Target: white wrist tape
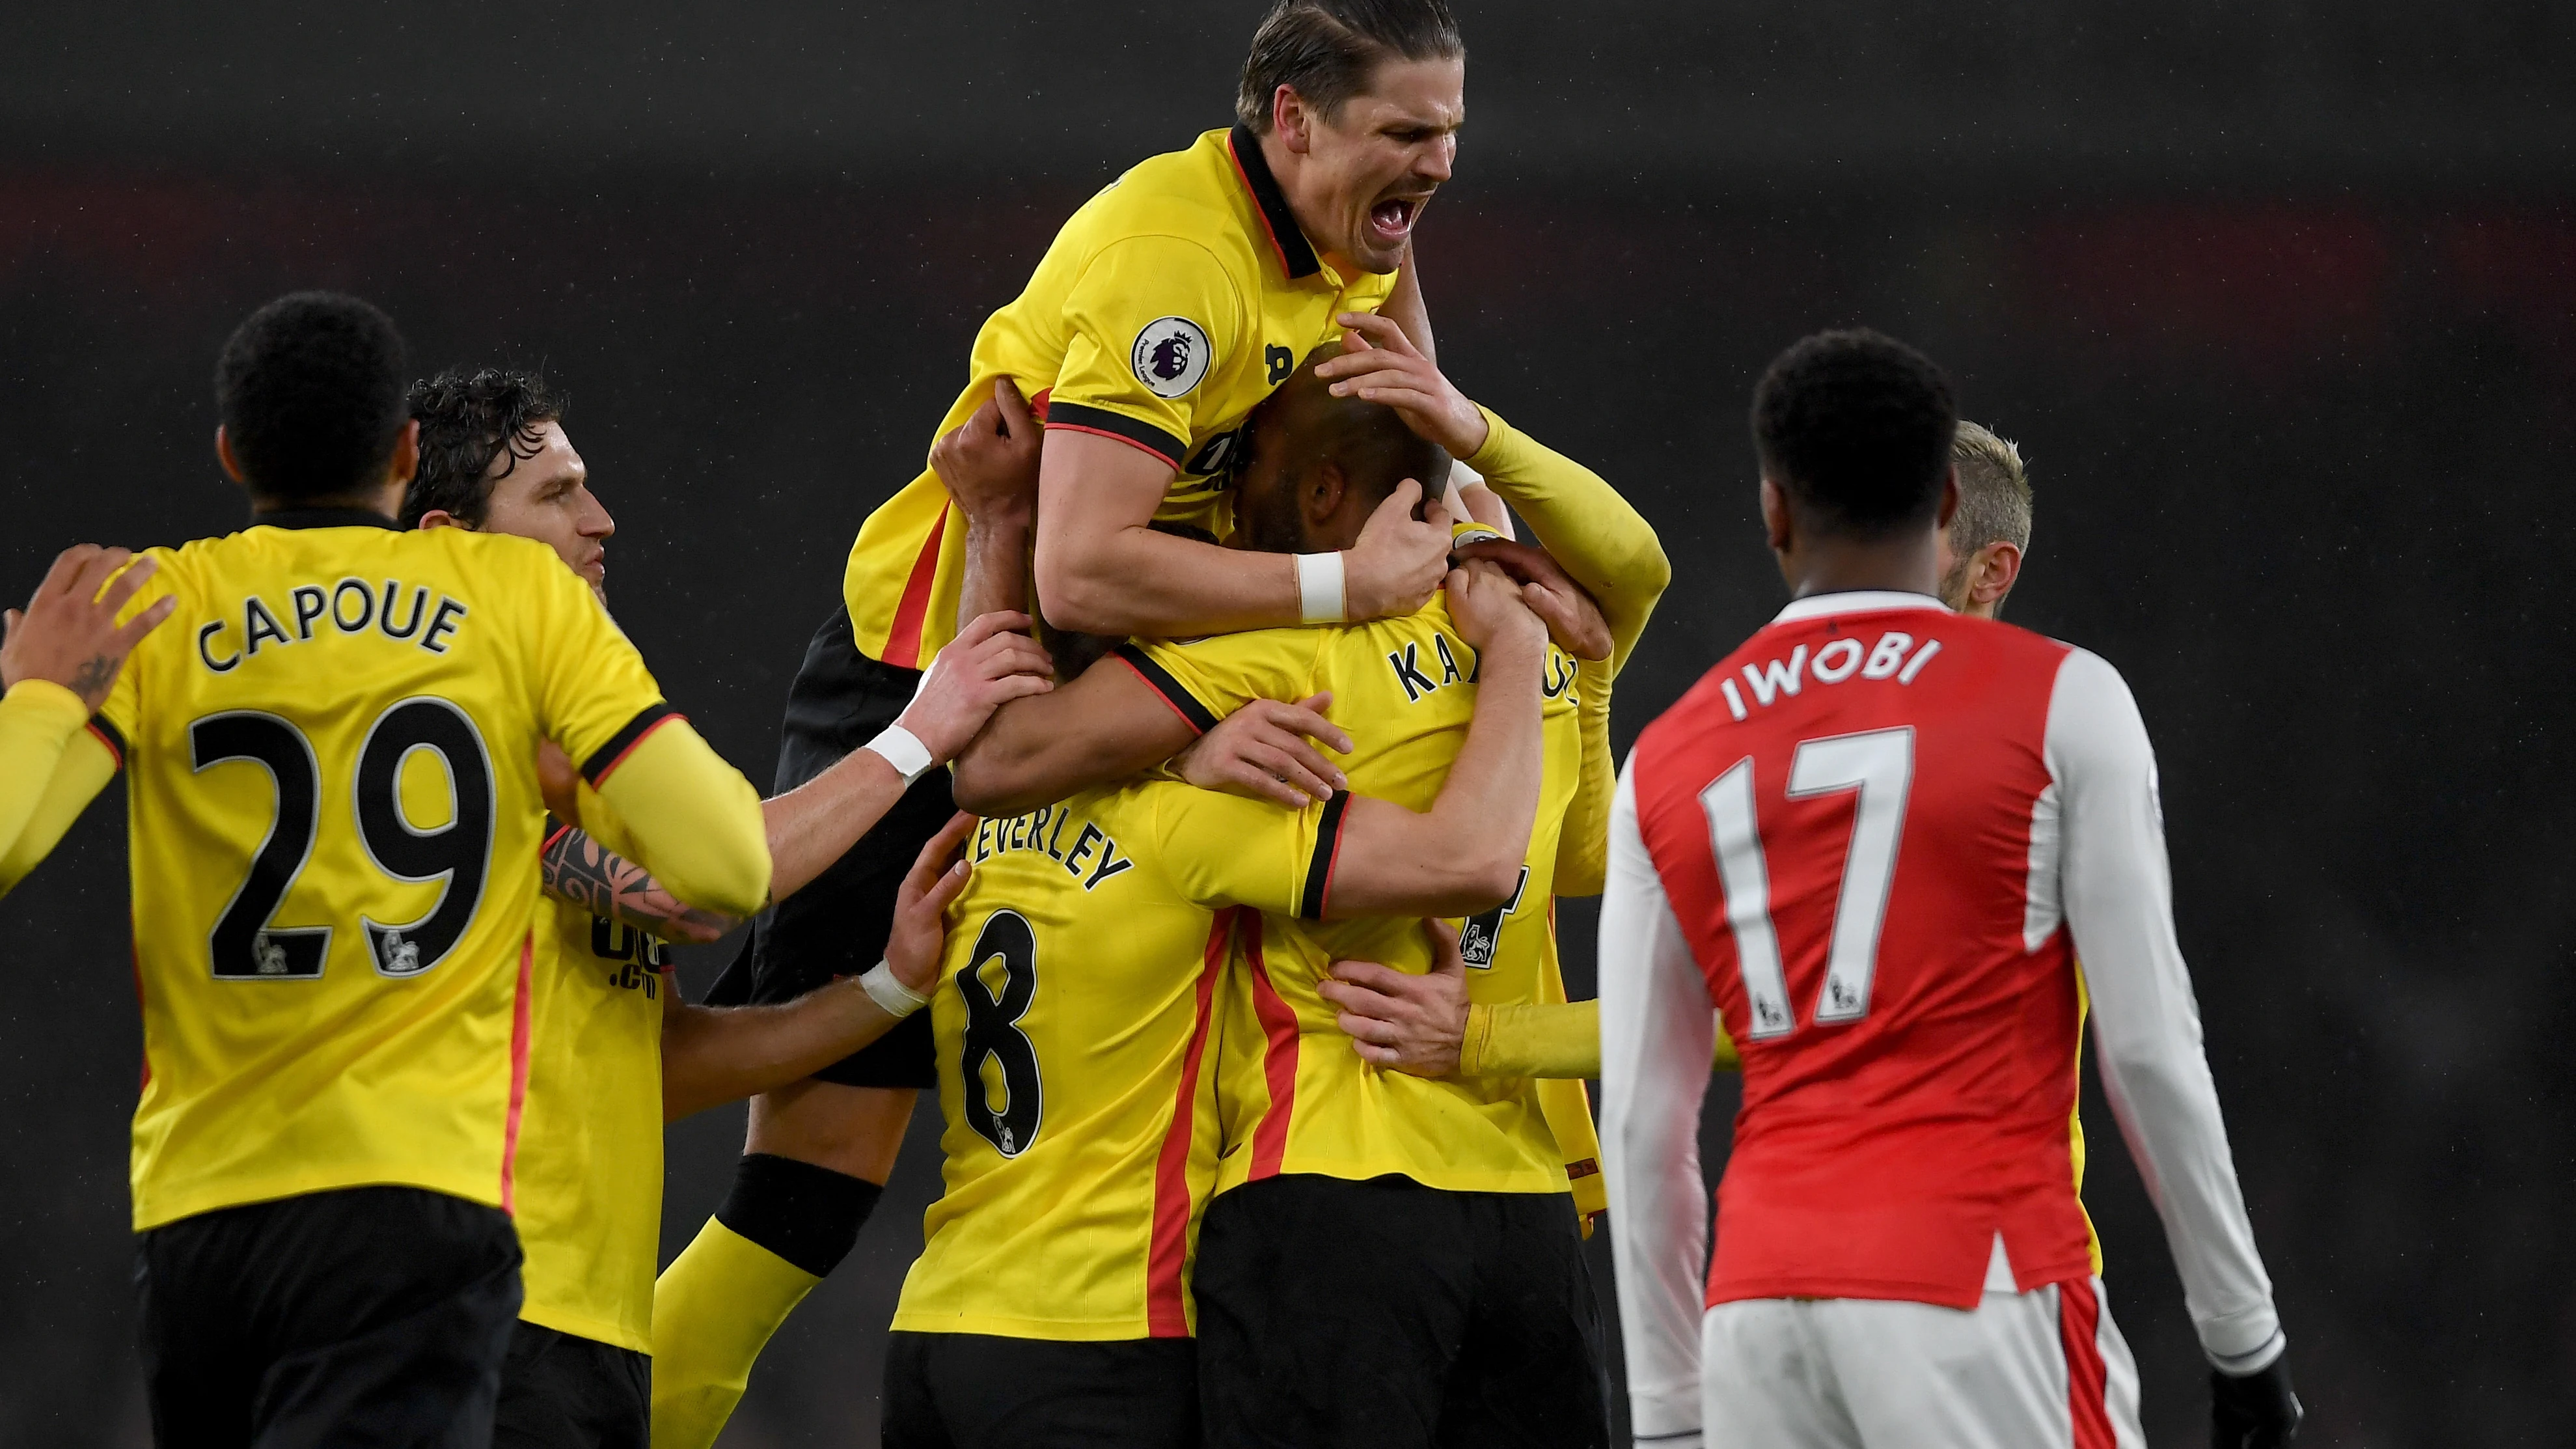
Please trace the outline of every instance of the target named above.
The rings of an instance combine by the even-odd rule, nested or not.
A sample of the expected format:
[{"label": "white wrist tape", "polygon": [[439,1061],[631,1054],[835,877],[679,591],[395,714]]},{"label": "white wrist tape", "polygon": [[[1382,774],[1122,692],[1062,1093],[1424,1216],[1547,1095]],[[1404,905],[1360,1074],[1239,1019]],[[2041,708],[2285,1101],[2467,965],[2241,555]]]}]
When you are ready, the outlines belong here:
[{"label": "white wrist tape", "polygon": [[1346,588],[1344,559],[1341,552],[1293,555],[1300,597],[1301,621],[1307,624],[1344,622],[1346,616]]},{"label": "white wrist tape", "polygon": [[931,753],[920,740],[899,723],[888,727],[861,748],[877,754],[900,773],[908,785],[925,773],[936,763]]},{"label": "white wrist tape", "polygon": [[916,994],[895,975],[889,963],[882,960],[859,978],[860,985],[870,998],[891,1016],[900,1020],[927,1005],[929,998]]}]

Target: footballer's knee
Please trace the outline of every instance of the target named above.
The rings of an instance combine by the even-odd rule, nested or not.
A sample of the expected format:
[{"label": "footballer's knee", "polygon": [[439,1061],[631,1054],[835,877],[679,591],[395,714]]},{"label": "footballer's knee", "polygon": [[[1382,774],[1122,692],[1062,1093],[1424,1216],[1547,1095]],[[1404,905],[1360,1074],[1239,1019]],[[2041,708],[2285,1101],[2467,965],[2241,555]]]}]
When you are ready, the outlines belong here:
[{"label": "footballer's knee", "polygon": [[911,1089],[858,1088],[810,1081],[753,1099],[750,1131],[730,1190],[714,1216],[730,1230],[816,1277],[827,1276],[847,1254],[878,1200],[900,1145],[915,1094]]}]

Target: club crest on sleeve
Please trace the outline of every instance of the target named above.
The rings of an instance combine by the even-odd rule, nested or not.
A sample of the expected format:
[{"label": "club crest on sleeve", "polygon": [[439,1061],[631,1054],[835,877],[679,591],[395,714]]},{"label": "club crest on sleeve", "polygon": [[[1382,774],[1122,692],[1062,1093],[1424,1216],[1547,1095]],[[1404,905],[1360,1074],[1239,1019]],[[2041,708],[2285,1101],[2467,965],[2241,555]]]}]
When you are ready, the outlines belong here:
[{"label": "club crest on sleeve", "polygon": [[1190,392],[1202,379],[1210,364],[1210,343],[1204,331],[1195,323],[1179,316],[1165,316],[1148,323],[1137,335],[1131,353],[1132,370],[1139,381],[1159,397],[1173,399]]}]

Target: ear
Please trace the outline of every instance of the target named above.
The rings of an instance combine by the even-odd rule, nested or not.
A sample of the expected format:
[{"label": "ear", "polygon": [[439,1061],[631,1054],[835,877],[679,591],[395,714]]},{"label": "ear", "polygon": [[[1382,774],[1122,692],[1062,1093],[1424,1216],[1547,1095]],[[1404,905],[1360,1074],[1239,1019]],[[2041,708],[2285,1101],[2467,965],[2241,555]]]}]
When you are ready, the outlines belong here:
[{"label": "ear", "polygon": [[1780,487],[1766,475],[1760,483],[1760,508],[1769,548],[1778,553],[1788,552],[1794,545],[1792,512]]},{"label": "ear", "polygon": [[1937,526],[1944,529],[1950,526],[1960,503],[1956,464],[1952,463],[1945,471],[1942,484],[1942,494],[1937,513]]},{"label": "ear", "polygon": [[1350,492],[1348,480],[1337,461],[1327,458],[1320,463],[1310,478],[1298,486],[1297,493],[1302,521],[1310,531],[1322,528],[1338,514]]},{"label": "ear", "polygon": [[424,530],[447,527],[455,527],[471,531],[471,525],[444,509],[434,509],[424,512],[417,527]]},{"label": "ear", "polygon": [[1303,100],[1290,85],[1283,83],[1276,88],[1272,99],[1273,113],[1273,131],[1291,153],[1305,155],[1310,149],[1310,114]]},{"label": "ear", "polygon": [[247,484],[248,479],[233,450],[225,428],[219,423],[215,438],[215,448],[220,465],[227,476],[237,484]]},{"label": "ear", "polygon": [[419,421],[414,419],[406,422],[395,443],[390,462],[388,481],[407,485],[417,473]]},{"label": "ear", "polygon": [[1968,598],[1973,605],[1998,606],[2016,583],[2023,558],[2023,549],[2007,541],[1995,541],[1980,550],[1971,567]]}]

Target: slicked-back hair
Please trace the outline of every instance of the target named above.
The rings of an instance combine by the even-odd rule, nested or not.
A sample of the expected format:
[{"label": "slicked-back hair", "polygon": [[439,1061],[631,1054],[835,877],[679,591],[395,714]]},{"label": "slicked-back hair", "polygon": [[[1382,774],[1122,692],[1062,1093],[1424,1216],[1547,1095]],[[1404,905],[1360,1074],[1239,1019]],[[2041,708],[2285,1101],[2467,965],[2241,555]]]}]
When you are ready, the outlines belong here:
[{"label": "slicked-back hair", "polygon": [[542,447],[542,426],[561,419],[567,402],[540,375],[496,366],[469,372],[453,368],[411,386],[409,414],[420,422],[419,466],[402,502],[401,523],[411,529],[430,511],[442,509],[473,528],[483,526],[493,484]]},{"label": "slicked-back hair", "polygon": [[1993,542],[2009,542],[2025,552],[2029,546],[2033,515],[2032,490],[2017,445],[1964,418],[1958,422],[1951,454],[1958,475],[1959,505],[1949,528],[1952,552],[1963,558]]},{"label": "slicked-back hair", "polygon": [[343,497],[380,483],[404,425],[405,343],[389,317],[360,298],[309,290],[280,297],[257,310],[231,334],[219,355],[215,376],[216,407],[231,452],[255,498],[283,502]]},{"label": "slicked-back hair", "polygon": [[1944,478],[1949,469],[1957,416],[1952,389],[1937,365],[1902,342],[1866,328],[1816,333],[1793,345],[1770,364],[1755,391],[1750,422],[1763,473],[1781,487],[1809,526],[1830,534],[1875,541],[1936,520]]},{"label": "slicked-back hair", "polygon": [[1256,133],[1266,134],[1272,127],[1274,98],[1280,85],[1289,86],[1328,122],[1336,119],[1345,103],[1366,91],[1378,66],[1391,59],[1422,60],[1462,58],[1466,47],[1446,0],[1275,0],[1255,34],[1243,71],[1237,97],[1237,120]]}]

